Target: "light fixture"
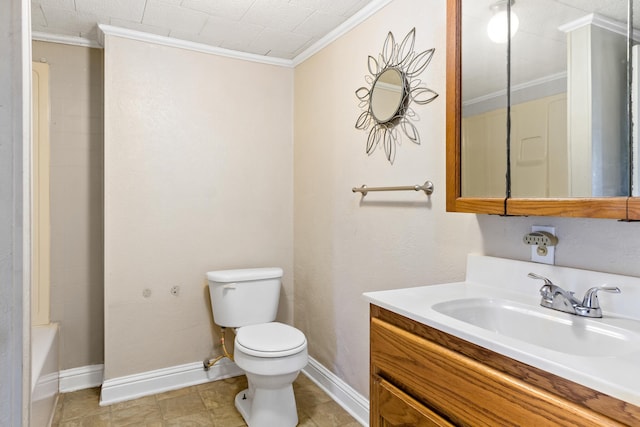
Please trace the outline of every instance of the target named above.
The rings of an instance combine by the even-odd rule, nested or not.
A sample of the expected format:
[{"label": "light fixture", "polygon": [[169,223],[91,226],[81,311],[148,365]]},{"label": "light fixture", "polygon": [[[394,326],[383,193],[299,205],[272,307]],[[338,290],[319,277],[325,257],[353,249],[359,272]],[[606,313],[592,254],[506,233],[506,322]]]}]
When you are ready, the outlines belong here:
[{"label": "light fixture", "polygon": [[517,16],[513,10],[514,0],[500,0],[490,6],[493,13],[493,15],[487,26],[487,32],[490,39],[496,43],[506,43],[508,40],[508,24],[507,5],[509,1],[511,8],[510,14],[511,18],[511,28],[510,34],[512,38],[515,34],[519,25],[519,21]]}]

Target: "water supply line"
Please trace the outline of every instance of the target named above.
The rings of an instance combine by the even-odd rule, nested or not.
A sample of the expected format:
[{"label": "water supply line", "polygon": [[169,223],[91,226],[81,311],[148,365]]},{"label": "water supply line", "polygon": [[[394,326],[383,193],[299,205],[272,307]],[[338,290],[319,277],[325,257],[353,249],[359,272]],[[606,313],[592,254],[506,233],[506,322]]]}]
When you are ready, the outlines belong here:
[{"label": "water supply line", "polygon": [[216,363],[225,357],[233,361],[233,356],[227,351],[225,343],[225,337],[226,327],[221,327],[221,335],[220,342],[223,350],[223,354],[215,358],[211,359],[209,358],[204,360],[203,363],[204,370],[207,371]]}]

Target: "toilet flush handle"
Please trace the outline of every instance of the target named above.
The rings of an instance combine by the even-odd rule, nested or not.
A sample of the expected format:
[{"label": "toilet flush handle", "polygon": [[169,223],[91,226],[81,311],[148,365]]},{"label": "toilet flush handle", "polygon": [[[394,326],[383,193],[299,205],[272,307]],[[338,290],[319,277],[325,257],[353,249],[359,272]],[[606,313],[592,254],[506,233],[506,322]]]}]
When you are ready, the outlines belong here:
[{"label": "toilet flush handle", "polygon": [[224,290],[231,289],[236,289],[236,283],[229,283],[222,286]]}]

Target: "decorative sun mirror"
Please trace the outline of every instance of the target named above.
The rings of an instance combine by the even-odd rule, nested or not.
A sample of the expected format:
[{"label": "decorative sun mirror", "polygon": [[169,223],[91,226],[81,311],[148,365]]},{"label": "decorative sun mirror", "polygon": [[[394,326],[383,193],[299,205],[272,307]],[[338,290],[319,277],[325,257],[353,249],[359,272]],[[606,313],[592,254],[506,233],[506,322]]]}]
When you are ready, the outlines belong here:
[{"label": "decorative sun mirror", "polygon": [[427,68],[435,52],[434,48],[418,53],[414,52],[415,36],[415,28],[413,28],[400,44],[396,43],[393,33],[389,32],[377,59],[371,56],[368,57],[368,67],[370,74],[365,77],[368,87],[361,87],[355,92],[360,102],[359,106],[363,111],[357,119],[355,127],[369,132],[365,151],[369,156],[381,142],[390,164],[394,162],[396,145],[400,143],[402,136],[396,129],[400,128],[409,141],[420,145],[419,133],[411,121],[418,116],[411,107],[412,102],[421,105],[429,103],[439,96],[436,92],[422,85],[422,81],[416,78]]}]

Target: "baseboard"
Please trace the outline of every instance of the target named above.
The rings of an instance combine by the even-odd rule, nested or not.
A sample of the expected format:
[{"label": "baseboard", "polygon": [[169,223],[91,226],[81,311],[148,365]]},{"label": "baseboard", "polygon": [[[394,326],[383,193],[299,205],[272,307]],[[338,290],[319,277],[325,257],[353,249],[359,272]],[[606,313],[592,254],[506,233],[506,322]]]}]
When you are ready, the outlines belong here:
[{"label": "baseboard", "polygon": [[101,364],[97,365],[92,365],[60,371],[59,382],[59,391],[63,393],[100,386],[102,384],[103,378],[104,365]]},{"label": "baseboard", "polygon": [[[202,362],[197,362],[103,381],[103,365],[93,365],[60,371],[60,379],[59,392],[64,393],[94,387],[102,385],[100,405],[104,406],[119,402],[216,380],[243,375],[243,371],[228,359],[223,359],[204,372]],[[322,389],[335,401],[355,418],[363,426],[369,426],[369,401],[363,396],[313,358],[309,356],[309,364],[301,371]]]},{"label": "baseboard", "polygon": [[226,378],[243,375],[243,371],[234,363],[228,359],[222,359],[207,371],[203,370],[203,362],[197,362],[111,379],[105,380],[102,385],[100,405],[104,406],[141,397]]},{"label": "baseboard", "polygon": [[364,426],[369,426],[369,401],[345,382],[330,371],[313,358],[309,356],[309,364],[301,371],[321,388],[337,403],[353,416],[358,422]]}]

